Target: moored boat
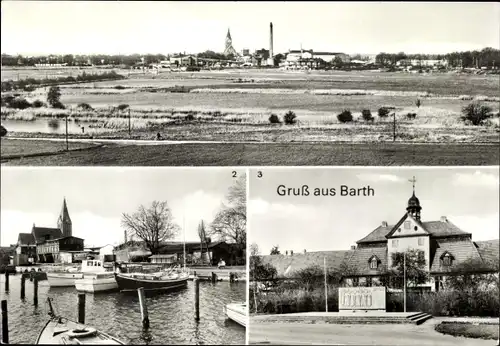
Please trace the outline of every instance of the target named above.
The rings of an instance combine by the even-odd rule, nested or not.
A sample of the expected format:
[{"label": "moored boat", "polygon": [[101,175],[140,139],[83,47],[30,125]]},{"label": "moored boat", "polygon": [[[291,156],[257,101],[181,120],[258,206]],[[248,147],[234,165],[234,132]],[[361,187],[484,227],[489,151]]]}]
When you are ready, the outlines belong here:
[{"label": "moored boat", "polygon": [[138,273],[115,273],[115,278],[121,292],[122,291],[127,291],[136,290],[142,287],[145,291],[152,290],[172,290],[186,287],[189,277],[188,273],[180,272],[182,273],[176,273],[161,272],[152,274]]},{"label": "moored boat", "polygon": [[230,303],[232,304],[227,304],[224,309],[227,317],[232,320],[236,322],[244,327],[246,327],[248,317],[248,313],[247,304],[245,303]]},{"label": "moored boat", "polygon": [[83,277],[75,280],[75,286],[78,291],[89,292],[100,292],[114,290],[118,289],[118,285],[117,285],[113,271],[106,269],[103,262],[99,260],[83,260],[82,263],[82,269]]},{"label": "moored boat", "polygon": [[73,272],[50,272],[48,273],[47,274],[47,280],[50,287],[67,287],[74,286],[76,281],[74,280],[83,278],[83,273]]},{"label": "moored boat", "polygon": [[54,314],[51,303],[50,298],[48,298],[50,309],[50,320],[45,325],[39,334],[35,344],[97,344],[120,345],[125,345],[125,343],[115,337],[91,327],[85,325]]}]

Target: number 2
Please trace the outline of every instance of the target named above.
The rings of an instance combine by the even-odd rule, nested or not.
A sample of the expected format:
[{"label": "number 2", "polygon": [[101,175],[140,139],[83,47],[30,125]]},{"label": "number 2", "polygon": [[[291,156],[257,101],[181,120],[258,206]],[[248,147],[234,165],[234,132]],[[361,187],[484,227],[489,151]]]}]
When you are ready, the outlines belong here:
[{"label": "number 2", "polygon": [[236,171],[232,171],[232,175],[233,179],[235,177],[237,177],[237,172]]}]

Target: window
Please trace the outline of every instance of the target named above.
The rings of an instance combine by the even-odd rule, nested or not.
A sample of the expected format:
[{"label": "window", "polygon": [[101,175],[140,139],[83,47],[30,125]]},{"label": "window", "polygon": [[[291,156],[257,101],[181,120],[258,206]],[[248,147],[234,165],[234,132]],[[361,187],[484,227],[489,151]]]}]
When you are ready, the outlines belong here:
[{"label": "window", "polygon": [[404,229],[408,229],[409,230],[411,226],[411,222],[409,221],[405,221],[404,224]]},{"label": "window", "polygon": [[418,227],[416,226],[414,226],[414,231],[417,231],[418,229]]},{"label": "window", "polygon": [[446,266],[451,266],[452,261],[451,257],[449,253],[446,253],[443,257],[443,265]]},{"label": "window", "polygon": [[366,280],[366,287],[372,287],[372,279],[371,277],[367,277]]},{"label": "window", "polygon": [[420,237],[419,239],[418,237],[418,245],[420,246],[424,245],[424,238]]},{"label": "window", "polygon": [[359,278],[355,277],[357,278],[353,278],[352,280],[353,284],[354,287],[358,287],[359,283]]},{"label": "window", "polygon": [[376,257],[373,257],[370,261],[370,269],[377,269],[378,265],[378,261]]},{"label": "window", "polygon": [[397,239],[393,239],[392,242],[392,247],[397,247],[398,245],[398,240]]}]

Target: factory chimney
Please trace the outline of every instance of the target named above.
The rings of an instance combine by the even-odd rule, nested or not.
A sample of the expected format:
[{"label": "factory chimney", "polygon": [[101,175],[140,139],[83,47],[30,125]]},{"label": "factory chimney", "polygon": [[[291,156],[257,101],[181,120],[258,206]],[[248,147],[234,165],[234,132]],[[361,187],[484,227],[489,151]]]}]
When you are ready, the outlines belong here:
[{"label": "factory chimney", "polygon": [[273,56],[273,25],[271,21],[270,26],[270,40],[269,53],[269,57],[272,58],[273,58],[274,54]]}]

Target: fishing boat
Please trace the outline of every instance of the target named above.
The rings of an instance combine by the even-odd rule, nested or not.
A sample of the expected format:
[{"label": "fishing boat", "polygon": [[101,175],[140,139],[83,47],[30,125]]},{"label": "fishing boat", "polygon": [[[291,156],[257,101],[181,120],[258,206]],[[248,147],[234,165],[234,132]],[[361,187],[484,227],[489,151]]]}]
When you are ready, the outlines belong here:
[{"label": "fishing boat", "polygon": [[150,273],[115,273],[114,275],[120,291],[134,291],[140,288],[144,288],[145,291],[152,290],[152,291],[159,290],[165,291],[168,290],[172,290],[186,287],[189,277],[188,273],[184,272],[170,271],[162,271],[164,272]]},{"label": "fishing boat", "polygon": [[248,315],[247,303],[230,303],[232,304],[227,304],[224,309],[227,317],[228,318],[236,322],[244,327],[246,327]]},{"label": "fishing boat", "polygon": [[112,268],[106,268],[105,263],[99,260],[82,260],[82,269],[83,277],[75,280],[75,286],[78,291],[89,292],[93,293],[98,292],[109,291],[118,289],[118,288]]},{"label": "fishing boat", "polygon": [[75,285],[75,280],[83,278],[83,273],[77,272],[49,272],[48,271],[47,276],[48,283],[50,287],[70,287]]},{"label": "fishing boat", "polygon": [[85,325],[56,315],[53,310],[50,297],[48,299],[50,310],[49,314],[51,318],[49,320],[45,325],[39,334],[35,343],[36,344],[97,344],[120,345],[125,345],[125,343],[115,337],[91,327]]}]

